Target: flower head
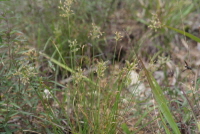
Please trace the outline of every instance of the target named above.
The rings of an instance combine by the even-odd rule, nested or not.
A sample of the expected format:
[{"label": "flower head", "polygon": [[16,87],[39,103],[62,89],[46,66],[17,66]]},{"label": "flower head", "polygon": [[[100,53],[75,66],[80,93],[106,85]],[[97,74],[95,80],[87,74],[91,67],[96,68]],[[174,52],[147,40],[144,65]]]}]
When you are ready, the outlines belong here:
[{"label": "flower head", "polygon": [[92,24],[92,30],[90,32],[89,37],[92,37],[93,39],[100,38],[100,36],[104,35],[103,34],[100,29],[101,28],[93,23]]},{"label": "flower head", "polygon": [[148,26],[152,29],[155,29],[156,32],[157,30],[158,29],[163,27],[163,25],[160,21],[157,15],[158,14],[152,14],[152,18],[150,22],[151,24]]},{"label": "flower head", "polygon": [[66,0],[63,2],[61,2],[61,0],[60,1],[60,5],[62,6],[57,7],[63,11],[63,12],[60,16],[64,17],[68,17],[74,13],[72,9],[71,11],[71,7],[74,1],[75,0]]}]

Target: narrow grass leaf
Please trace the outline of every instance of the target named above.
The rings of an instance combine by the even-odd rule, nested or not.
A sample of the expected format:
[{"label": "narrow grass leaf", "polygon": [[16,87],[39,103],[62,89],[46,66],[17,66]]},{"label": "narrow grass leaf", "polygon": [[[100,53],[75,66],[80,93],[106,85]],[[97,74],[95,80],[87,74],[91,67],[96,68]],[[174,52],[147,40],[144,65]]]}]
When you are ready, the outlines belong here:
[{"label": "narrow grass leaf", "polygon": [[2,37],[0,35],[0,43],[3,43]]},{"label": "narrow grass leaf", "polygon": [[18,105],[14,103],[10,103],[10,105],[11,105],[19,109],[20,109],[20,105],[19,107]]},{"label": "narrow grass leaf", "polygon": [[133,132],[133,134],[138,134],[139,131],[149,125],[154,122],[157,118],[153,119],[153,120],[148,122],[140,127],[137,131]]},{"label": "narrow grass leaf", "polygon": [[195,41],[200,42],[200,38],[197,37],[189,33],[175,28],[165,25],[165,27],[166,27],[179,33],[190,38]]},{"label": "narrow grass leaf", "polygon": [[[68,67],[68,66],[61,63],[55,59],[48,56],[47,54],[40,52],[40,54],[44,56],[44,57],[48,59],[59,66],[72,73],[75,73],[75,71]],[[92,84],[96,86],[98,84],[94,82],[93,81],[86,77],[83,77],[83,79],[84,79]]]},{"label": "narrow grass leaf", "polygon": [[165,122],[161,113],[160,116],[162,120],[163,124],[166,134],[171,134],[170,130],[169,130],[164,122]]},{"label": "narrow grass leaf", "polygon": [[152,108],[148,111],[147,111],[143,114],[141,118],[140,117],[136,123],[135,123],[134,127],[138,127],[139,124],[143,121],[146,116],[148,116],[149,113],[154,110],[154,107]]},{"label": "narrow grass leaf", "polygon": [[131,134],[131,133],[128,127],[124,122],[121,126],[123,130],[126,134]]},{"label": "narrow grass leaf", "polygon": [[148,80],[148,82],[152,90],[152,92],[157,103],[159,108],[167,122],[168,122],[175,134],[180,134],[180,132],[175,121],[174,120],[174,119],[167,105],[167,101],[160,87],[157,82],[154,78],[146,68],[141,59],[137,58],[141,61],[142,65],[143,70],[144,69],[146,76]]}]

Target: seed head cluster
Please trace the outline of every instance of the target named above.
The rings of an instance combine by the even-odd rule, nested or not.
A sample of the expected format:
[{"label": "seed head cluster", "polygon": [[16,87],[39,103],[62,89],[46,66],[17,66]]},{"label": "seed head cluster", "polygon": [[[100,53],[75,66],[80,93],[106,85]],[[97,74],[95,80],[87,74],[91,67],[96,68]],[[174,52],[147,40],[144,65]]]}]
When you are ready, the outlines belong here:
[{"label": "seed head cluster", "polygon": [[151,24],[150,23],[149,28],[156,30],[155,31],[156,33],[157,29],[164,27],[163,26],[163,25],[160,21],[157,15],[158,14],[152,14],[152,18],[150,22]]},{"label": "seed head cluster", "polygon": [[64,17],[68,17],[73,14],[74,14],[73,10],[71,10],[71,7],[74,2],[74,0],[66,0],[63,2],[60,0],[60,6],[57,7],[63,11],[63,12],[60,16]]},{"label": "seed head cluster", "polygon": [[89,37],[93,38],[91,39],[96,39],[101,38],[99,37],[103,35],[103,32],[101,32],[100,27],[96,25],[93,23],[92,24],[92,30],[90,32]]}]

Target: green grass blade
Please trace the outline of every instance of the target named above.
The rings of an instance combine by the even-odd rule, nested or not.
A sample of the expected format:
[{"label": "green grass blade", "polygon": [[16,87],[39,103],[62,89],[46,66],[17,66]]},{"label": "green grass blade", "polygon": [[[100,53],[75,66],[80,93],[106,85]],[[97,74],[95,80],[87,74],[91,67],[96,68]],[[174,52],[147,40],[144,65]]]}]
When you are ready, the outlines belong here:
[{"label": "green grass blade", "polygon": [[147,126],[148,126],[156,120],[158,118],[154,118],[154,119],[141,126],[137,131],[133,132],[133,134],[138,134],[140,130],[146,127]]},{"label": "green grass blade", "polygon": [[172,27],[165,25],[165,27],[166,27],[177,32],[190,38],[195,41],[200,42],[200,38],[197,37],[191,34],[186,32]]},{"label": "green grass blade", "polygon": [[124,122],[121,126],[122,130],[127,134],[131,134],[131,133],[128,127]]},{"label": "green grass blade", "polygon": [[63,64],[56,60],[57,59],[52,58],[46,54],[41,52],[39,53],[44,56],[44,57],[48,59],[59,66],[72,73],[75,73],[75,71],[70,68],[66,65]]},{"label": "green grass blade", "polygon": [[158,107],[162,113],[164,117],[171,127],[175,134],[180,134],[180,132],[175,121],[174,120],[174,119],[167,105],[167,101],[160,87],[157,82],[151,74],[146,68],[141,59],[140,60],[142,64],[142,68],[144,69],[146,76],[148,80],[148,82],[152,90],[152,92],[156,101],[158,105]]},{"label": "green grass blade", "polygon": [[[163,124],[166,134],[171,134],[170,130],[167,128],[166,124],[163,123]],[[162,120],[162,122],[165,122],[161,113],[160,116]]]},{"label": "green grass blade", "polygon": [[153,108],[150,108],[150,110],[145,112],[141,117],[141,119],[140,117],[136,123],[135,123],[134,127],[138,127],[140,125],[138,124],[142,124],[141,123],[144,119],[147,115],[148,116],[149,113],[154,110],[154,106]]},{"label": "green grass blade", "polygon": [[[47,54],[40,52],[40,54],[44,56],[44,57],[48,59],[59,66],[72,73],[75,73],[75,71],[68,67],[68,66],[61,63],[55,59],[48,56]],[[92,84],[96,86],[98,84],[94,82],[93,81],[86,77],[83,77],[83,79],[84,79]]]}]

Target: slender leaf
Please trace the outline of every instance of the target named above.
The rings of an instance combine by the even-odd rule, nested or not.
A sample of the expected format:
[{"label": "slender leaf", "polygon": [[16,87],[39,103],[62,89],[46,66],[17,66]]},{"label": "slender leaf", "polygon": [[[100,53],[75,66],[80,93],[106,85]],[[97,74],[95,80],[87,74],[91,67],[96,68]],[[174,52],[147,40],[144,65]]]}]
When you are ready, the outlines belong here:
[{"label": "slender leaf", "polygon": [[123,130],[126,134],[131,134],[131,133],[128,127],[124,122],[121,126]]},{"label": "slender leaf", "polygon": [[166,134],[171,134],[170,130],[169,130],[164,122],[165,122],[163,118],[162,114],[159,114],[162,116],[160,116],[162,120],[163,124]]},{"label": "slender leaf", "polygon": [[3,43],[2,37],[0,35],[0,43]]},{"label": "slender leaf", "polygon": [[[43,53],[40,52],[41,56],[42,55],[54,63],[68,71],[72,73],[75,73],[75,71],[68,67],[68,66],[61,63],[55,59],[48,56],[47,54]],[[98,84],[94,82],[88,78],[86,77],[84,77],[82,78],[94,85],[96,85]]]},{"label": "slender leaf", "polygon": [[146,76],[148,80],[148,82],[152,90],[152,92],[157,103],[159,108],[163,115],[166,120],[169,124],[173,130],[175,134],[180,134],[180,132],[176,123],[174,120],[174,119],[167,105],[167,101],[160,87],[155,79],[151,74],[146,68],[141,59],[137,58],[141,61],[142,65],[143,70],[144,69]]},{"label": "slender leaf", "polygon": [[200,42],[200,38],[197,37],[191,34],[186,32],[172,27],[165,25],[165,27],[166,27],[177,32],[190,38],[195,41]]}]

